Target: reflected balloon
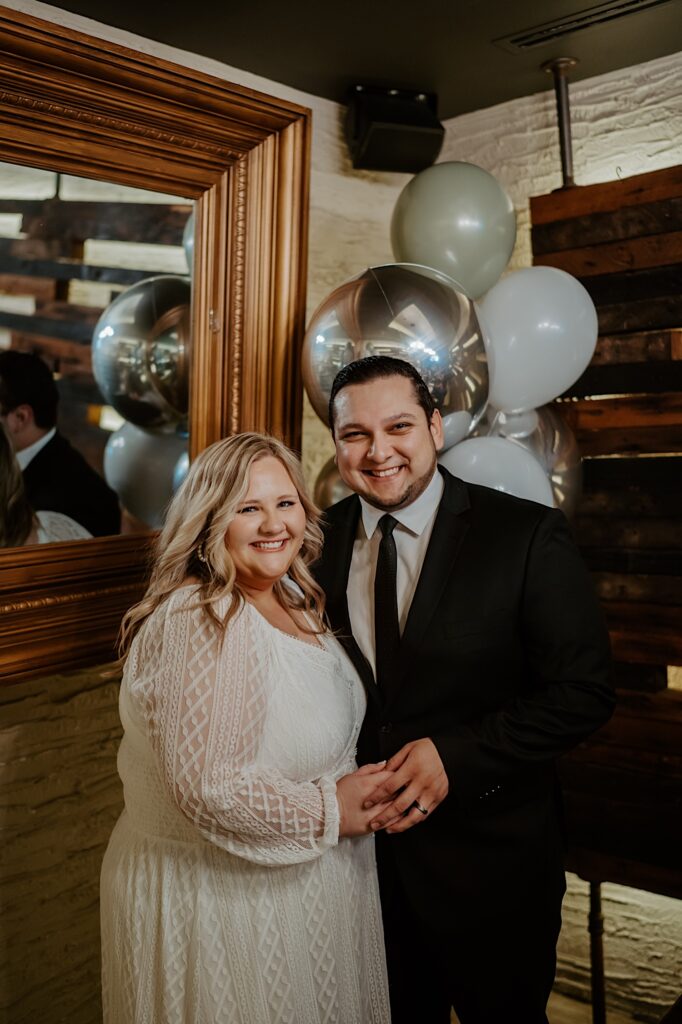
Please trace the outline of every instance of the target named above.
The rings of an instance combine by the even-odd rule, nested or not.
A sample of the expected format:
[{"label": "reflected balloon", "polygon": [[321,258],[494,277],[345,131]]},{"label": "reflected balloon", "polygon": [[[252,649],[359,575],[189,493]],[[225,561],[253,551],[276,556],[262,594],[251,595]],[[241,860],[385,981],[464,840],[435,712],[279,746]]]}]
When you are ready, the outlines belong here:
[{"label": "reflected balloon", "polygon": [[105,399],[125,419],[147,429],[173,430],[186,417],[188,410],[188,372],[190,337],[190,312],[191,286],[188,279],[172,275],[164,275],[146,279],[121,293],[102,314],[94,330],[92,352],[94,376]]},{"label": "reflected balloon", "polygon": [[422,264],[437,269],[457,281],[468,296],[473,299],[482,295],[498,280],[509,260],[515,244],[516,222],[512,201],[497,180],[482,168],[466,162],[442,162],[434,165],[416,175],[403,189],[394,208],[391,225],[391,244],[396,261]]},{"label": "reflected balloon", "polygon": [[172,492],[175,493],[184,481],[189,471],[190,461],[189,452],[186,451],[181,454],[174,467],[172,479]]},{"label": "reflected balloon", "polygon": [[317,477],[314,488],[314,502],[321,509],[327,508],[353,493],[349,487],[342,480],[333,457],[325,463]]},{"label": "reflected balloon", "polygon": [[548,405],[536,410],[518,414],[508,414],[489,408],[476,429],[476,436],[496,436],[506,438],[526,449],[536,458],[548,477],[552,488],[555,504],[570,518],[575,514],[582,491],[582,462],[580,450],[575,437],[556,406]]},{"label": "reflected balloon", "polygon": [[328,423],[328,400],[333,381],[338,371],[352,361],[373,355],[387,355],[408,361],[419,371],[442,415],[463,414],[461,421],[468,427],[485,406],[488,387],[488,374],[485,350],[474,304],[447,277],[428,268],[399,265],[389,265],[369,269],[335,290],[318,308],[312,318],[305,337],[302,363],[304,385],[316,414]]},{"label": "reflected balloon", "polygon": [[564,271],[549,267],[532,267],[511,273],[491,289],[481,304],[481,318],[490,366],[490,403],[497,409],[514,412],[538,408],[564,392],[587,368],[595,349],[598,330],[596,309],[588,293],[581,283]]},{"label": "reflected balloon", "polygon": [[123,506],[137,518],[152,528],[160,528],[163,524],[166,508],[174,492],[174,473],[179,460],[186,451],[188,442],[186,438],[175,434],[151,434],[130,423],[126,423],[111,435],[104,450],[103,468],[107,483],[116,491]]},{"label": "reflected balloon", "polygon": [[498,437],[476,437],[465,440],[440,456],[439,461],[446,469],[467,482],[479,484],[552,507],[554,503],[552,488],[542,467],[529,451],[509,440]]},{"label": "reflected balloon", "polygon": [[195,218],[193,211],[186,222],[183,234],[182,243],[188,267],[188,273],[193,276],[194,248]]}]

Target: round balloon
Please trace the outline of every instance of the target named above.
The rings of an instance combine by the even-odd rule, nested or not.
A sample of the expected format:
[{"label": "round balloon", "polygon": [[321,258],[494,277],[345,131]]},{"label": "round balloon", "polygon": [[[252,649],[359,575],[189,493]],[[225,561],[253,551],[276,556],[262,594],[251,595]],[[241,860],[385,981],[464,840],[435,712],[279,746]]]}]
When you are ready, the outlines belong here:
[{"label": "round balloon", "polygon": [[488,374],[485,348],[473,303],[445,276],[428,268],[398,265],[371,268],[335,290],[316,310],[306,333],[303,349],[303,381],[316,414],[328,423],[328,402],[333,380],[339,370],[354,360],[373,355],[388,355],[410,362],[421,374],[438,408],[444,417],[460,414],[450,434],[458,439],[464,435],[485,406],[488,387]]},{"label": "round balloon", "polygon": [[564,271],[548,267],[533,267],[511,273],[491,289],[481,304],[481,309],[490,368],[490,403],[497,409],[514,412],[538,408],[564,392],[586,369],[595,350],[598,328],[596,311],[591,298],[580,282]]},{"label": "round balloon", "polygon": [[94,376],[105,399],[125,419],[147,429],[174,430],[186,417],[188,410],[188,372],[190,337],[190,310],[191,288],[189,279],[173,275],[164,275],[146,279],[122,292],[102,314],[94,330],[92,352]]},{"label": "round balloon", "polygon": [[103,463],[104,474],[107,482],[117,494],[123,506],[138,519],[155,529],[163,525],[166,508],[173,494],[174,486],[174,475],[178,462],[187,449],[187,439],[177,434],[151,434],[130,423],[126,423],[111,435],[105,448]]},{"label": "round balloon", "polygon": [[325,509],[353,493],[342,480],[333,456],[323,466],[316,480],[314,488],[314,501],[319,508]]},{"label": "round balloon", "polygon": [[476,429],[476,436],[497,436],[506,438],[526,449],[534,456],[545,472],[552,488],[555,504],[570,518],[575,514],[582,491],[582,461],[580,451],[575,437],[555,405],[548,405],[536,410],[518,414],[508,414],[496,411],[490,407]]},{"label": "round balloon", "polygon": [[453,474],[468,482],[479,484],[552,507],[554,503],[552,489],[544,470],[529,451],[509,440],[498,437],[476,437],[464,440],[439,457],[439,462]]},{"label": "round balloon", "polygon": [[195,220],[194,212],[192,212],[186,222],[183,234],[182,243],[190,276],[193,274],[194,248]]},{"label": "round balloon", "polygon": [[446,162],[436,164],[417,174],[403,189],[394,208],[391,225],[391,242],[396,261],[422,264],[437,269],[457,281],[469,298],[477,298],[487,291],[499,278],[509,261],[516,239],[516,222],[512,201],[497,180],[488,172],[473,164],[462,162]]}]

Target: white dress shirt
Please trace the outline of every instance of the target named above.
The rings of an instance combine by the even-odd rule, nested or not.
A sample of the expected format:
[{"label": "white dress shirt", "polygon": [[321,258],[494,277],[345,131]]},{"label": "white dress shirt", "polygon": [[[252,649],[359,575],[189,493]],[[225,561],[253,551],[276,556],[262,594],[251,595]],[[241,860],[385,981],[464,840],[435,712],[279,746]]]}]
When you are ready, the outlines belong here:
[{"label": "white dress shirt", "polygon": [[[417,499],[405,508],[389,513],[398,521],[393,533],[397,554],[397,601],[401,635],[404,629],[419,578],[444,487],[442,475],[436,470],[427,487]],[[349,615],[353,634],[361,650],[375,672],[374,583],[381,533],[376,527],[385,512],[372,506],[361,497],[361,514],[353,550],[347,588]]]},{"label": "white dress shirt", "polygon": [[54,427],[37,441],[30,445],[20,451],[16,452],[16,459],[23,472],[34,457],[48,444],[56,434],[56,428]]}]

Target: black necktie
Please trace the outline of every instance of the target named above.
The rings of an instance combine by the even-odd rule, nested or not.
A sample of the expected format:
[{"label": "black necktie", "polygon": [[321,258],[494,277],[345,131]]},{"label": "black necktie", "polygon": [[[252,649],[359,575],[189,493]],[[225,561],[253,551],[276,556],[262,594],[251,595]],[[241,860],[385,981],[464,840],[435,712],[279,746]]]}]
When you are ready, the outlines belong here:
[{"label": "black necktie", "polygon": [[375,601],[375,627],[376,677],[378,686],[383,696],[387,696],[393,683],[400,641],[400,633],[397,600],[397,554],[393,531],[398,522],[390,515],[386,514],[380,519],[378,524],[382,534],[376,568],[374,597]]}]

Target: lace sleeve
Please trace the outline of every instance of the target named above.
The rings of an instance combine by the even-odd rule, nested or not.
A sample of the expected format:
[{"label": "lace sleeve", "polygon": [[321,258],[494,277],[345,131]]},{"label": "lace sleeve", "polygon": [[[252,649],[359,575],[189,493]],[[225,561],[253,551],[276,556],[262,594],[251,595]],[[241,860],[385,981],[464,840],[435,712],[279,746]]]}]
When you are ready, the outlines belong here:
[{"label": "lace sleeve", "polygon": [[[330,778],[295,783],[273,768],[259,763],[259,753],[268,705],[269,649],[255,641],[249,615],[243,609],[231,620],[221,645],[220,631],[201,609],[187,608],[191,601],[186,592],[173,595],[163,617],[163,629],[154,628],[155,617],[150,621],[138,662],[146,679],[142,696],[145,715],[166,785],[180,810],[209,841],[255,863],[274,865],[302,862],[316,857],[338,841],[339,816],[335,780]],[[154,670],[146,671],[144,661]]]}]

